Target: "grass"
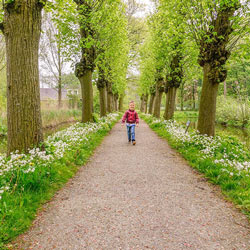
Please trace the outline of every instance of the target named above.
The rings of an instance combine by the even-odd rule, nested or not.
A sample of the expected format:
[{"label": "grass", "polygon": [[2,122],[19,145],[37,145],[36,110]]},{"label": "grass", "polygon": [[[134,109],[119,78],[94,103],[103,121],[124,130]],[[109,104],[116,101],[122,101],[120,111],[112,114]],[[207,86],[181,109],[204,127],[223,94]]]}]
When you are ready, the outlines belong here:
[{"label": "grass", "polygon": [[54,125],[59,124],[68,120],[72,118],[79,121],[81,118],[81,110],[42,110],[42,115],[43,127],[51,125]]},{"label": "grass", "polygon": [[52,198],[56,191],[60,189],[69,179],[73,177],[79,168],[85,164],[94,151],[116,122],[115,120],[110,126],[105,126],[97,132],[89,132],[87,136],[88,140],[84,140],[81,144],[65,151],[66,152],[61,159],[52,162],[49,168],[36,166],[38,170],[29,174],[21,176],[18,171],[15,176],[10,177],[19,181],[18,187],[13,186],[11,191],[0,200],[0,249],[7,249],[11,248],[11,244],[7,244],[14,238],[28,229],[36,215],[38,209],[46,202]]},{"label": "grass", "polygon": [[[172,148],[176,149],[188,161],[190,165],[204,175],[208,181],[216,185],[219,185],[223,194],[224,194],[225,198],[231,201],[239,208],[250,218],[250,167],[249,169],[250,155],[248,149],[236,139],[232,137],[217,137],[221,139],[212,139],[208,137],[204,137],[199,143],[199,139],[192,140],[195,134],[195,132],[190,133],[190,140],[183,141],[180,135],[180,140],[166,129],[166,122],[165,124],[161,121],[157,120],[151,116],[141,114],[141,116],[158,135],[166,139]],[[218,142],[211,146],[211,152],[202,152],[204,143],[206,140],[214,142]],[[243,168],[243,164],[248,164],[248,168]],[[225,165],[224,161],[230,163]],[[209,157],[205,157],[207,153]],[[215,162],[217,158],[219,161]]]}]

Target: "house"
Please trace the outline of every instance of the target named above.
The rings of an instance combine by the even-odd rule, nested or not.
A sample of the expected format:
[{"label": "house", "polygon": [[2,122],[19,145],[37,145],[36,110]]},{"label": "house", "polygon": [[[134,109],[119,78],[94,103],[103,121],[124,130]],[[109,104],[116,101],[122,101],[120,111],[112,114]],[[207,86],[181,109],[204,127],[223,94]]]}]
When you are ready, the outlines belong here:
[{"label": "house", "polygon": [[[42,109],[57,109],[58,107],[58,92],[56,89],[50,88],[40,88],[40,95],[41,105]],[[63,109],[67,109],[72,108],[72,102],[71,100],[73,96],[74,98],[78,97],[80,92],[78,88],[68,88],[66,89],[62,89],[62,107]]]}]

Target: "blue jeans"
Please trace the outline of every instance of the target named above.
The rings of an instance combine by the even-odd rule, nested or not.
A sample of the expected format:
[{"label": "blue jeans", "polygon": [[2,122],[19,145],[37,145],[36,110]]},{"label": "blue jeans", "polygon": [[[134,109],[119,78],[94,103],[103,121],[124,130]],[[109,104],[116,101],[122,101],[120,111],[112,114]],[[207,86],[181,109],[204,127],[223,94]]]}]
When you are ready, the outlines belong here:
[{"label": "blue jeans", "polygon": [[133,124],[126,124],[127,128],[128,139],[130,142],[132,138],[132,141],[135,141],[135,126],[137,125]]}]

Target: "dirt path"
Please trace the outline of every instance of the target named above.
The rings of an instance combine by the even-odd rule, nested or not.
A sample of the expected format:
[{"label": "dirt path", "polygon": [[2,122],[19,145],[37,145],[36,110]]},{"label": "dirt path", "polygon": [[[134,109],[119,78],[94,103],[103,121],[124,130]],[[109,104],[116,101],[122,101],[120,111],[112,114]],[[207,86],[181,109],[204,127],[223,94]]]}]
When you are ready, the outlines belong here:
[{"label": "dirt path", "polygon": [[248,220],[230,204],[221,198],[216,188],[204,181],[202,177],[197,174],[170,148],[166,142],[150,130],[146,124],[142,122],[140,128],[137,128],[137,146],[128,145],[124,127],[123,129],[118,123],[96,152],[88,164],[80,170],[76,177],[61,190],[38,217],[30,231],[18,239],[18,246],[14,249],[56,249],[60,250],[97,249],[105,249],[109,250],[118,249],[169,249],[174,250],[191,249],[214,250],[223,249],[228,250],[232,249],[241,250],[250,249],[250,232]]}]

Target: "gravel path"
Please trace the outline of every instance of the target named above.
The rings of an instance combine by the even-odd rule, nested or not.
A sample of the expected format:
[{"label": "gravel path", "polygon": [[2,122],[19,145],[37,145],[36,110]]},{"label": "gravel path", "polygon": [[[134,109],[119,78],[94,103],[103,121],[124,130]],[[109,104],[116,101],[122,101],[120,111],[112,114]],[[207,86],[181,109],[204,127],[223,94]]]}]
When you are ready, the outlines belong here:
[{"label": "gravel path", "polygon": [[209,184],[199,175],[192,170],[178,154],[170,148],[165,140],[161,139],[143,122],[136,130],[137,146],[128,145],[124,128],[117,124],[110,135],[106,137],[102,145],[98,148],[88,164],[79,171],[76,177],[67,184],[44,209],[35,221],[30,231],[17,239],[15,249],[56,249],[60,250],[97,249],[105,249],[109,250],[118,249],[164,249],[179,250],[186,249],[203,250],[224,249],[228,250],[233,249],[239,250],[250,249],[250,228],[246,217],[236,210],[230,203],[223,200],[217,188]]}]

